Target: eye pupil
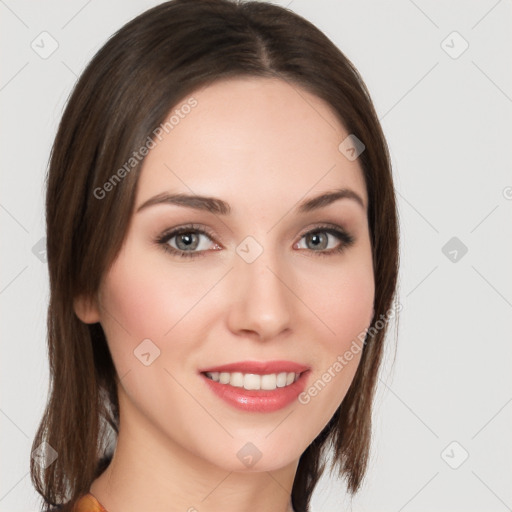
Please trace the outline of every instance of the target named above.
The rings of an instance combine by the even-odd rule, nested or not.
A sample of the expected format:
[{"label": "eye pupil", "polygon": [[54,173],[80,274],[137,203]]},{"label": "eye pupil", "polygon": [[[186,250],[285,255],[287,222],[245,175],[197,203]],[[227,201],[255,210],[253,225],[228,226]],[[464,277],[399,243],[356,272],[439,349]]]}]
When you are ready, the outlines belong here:
[{"label": "eye pupil", "polygon": [[[185,233],[177,236],[176,243],[177,245],[180,250],[193,248],[194,250],[197,246],[198,241],[198,237],[196,234],[190,233]],[[185,241],[185,245],[181,247],[180,248],[180,244],[184,239]]]},{"label": "eye pupil", "polygon": [[[312,246],[315,248],[325,249],[327,246],[327,237],[324,235],[320,233],[313,233],[307,235],[307,242],[308,242],[312,241],[314,245]],[[323,235],[323,244],[321,239],[322,238]]]}]

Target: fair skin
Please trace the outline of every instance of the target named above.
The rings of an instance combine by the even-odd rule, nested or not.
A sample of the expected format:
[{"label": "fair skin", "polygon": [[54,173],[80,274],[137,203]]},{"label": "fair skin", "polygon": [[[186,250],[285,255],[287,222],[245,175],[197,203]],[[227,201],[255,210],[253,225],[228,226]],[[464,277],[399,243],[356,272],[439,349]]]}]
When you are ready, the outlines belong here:
[{"label": "fair skin", "polygon": [[[217,82],[190,95],[199,103],[147,154],[139,179],[134,211],[122,249],[103,279],[96,302],[75,301],[75,310],[82,322],[102,324],[119,378],[120,430],[112,463],[89,489],[109,512],[195,512],[287,512],[299,457],[332,417],[346,393],[359,363],[359,353],[307,404],[296,402],[276,412],[243,412],[228,405],[207,388],[197,369],[240,361],[290,360],[310,366],[309,388],[372,322],[374,282],[367,214],[368,197],[359,161],[349,161],[337,147],[348,134],[326,103],[304,90],[277,79],[243,78]],[[166,251],[155,241],[164,231],[190,223],[198,224],[213,235],[199,235],[198,258],[181,258]],[[165,192],[217,197],[230,204],[231,212],[227,215],[162,203],[137,210],[146,200]],[[295,210],[300,203],[325,192],[343,188],[355,192],[364,204],[347,197],[303,214]],[[314,241],[303,235],[326,223],[343,229],[355,239],[341,251],[321,256],[346,242],[320,228]],[[249,265],[235,249],[249,235],[264,249],[261,255]],[[151,339],[161,354],[147,367],[133,353],[144,339]],[[242,464],[236,453],[250,441],[262,454],[253,468]],[[175,236],[166,245],[185,250],[184,237]]]}]

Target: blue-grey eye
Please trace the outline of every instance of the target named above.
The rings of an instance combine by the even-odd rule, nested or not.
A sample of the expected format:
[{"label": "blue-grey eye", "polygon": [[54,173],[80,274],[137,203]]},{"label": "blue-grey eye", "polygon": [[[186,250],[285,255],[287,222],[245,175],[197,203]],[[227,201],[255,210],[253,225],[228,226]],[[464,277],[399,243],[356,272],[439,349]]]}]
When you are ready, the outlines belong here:
[{"label": "blue-grey eye", "polygon": [[[172,247],[178,250],[186,251],[205,250],[208,248],[208,241],[201,240],[201,238],[205,238],[209,241],[209,237],[205,234],[192,231],[183,232],[170,237],[167,243]],[[175,239],[175,245],[171,244],[171,241]]]}]

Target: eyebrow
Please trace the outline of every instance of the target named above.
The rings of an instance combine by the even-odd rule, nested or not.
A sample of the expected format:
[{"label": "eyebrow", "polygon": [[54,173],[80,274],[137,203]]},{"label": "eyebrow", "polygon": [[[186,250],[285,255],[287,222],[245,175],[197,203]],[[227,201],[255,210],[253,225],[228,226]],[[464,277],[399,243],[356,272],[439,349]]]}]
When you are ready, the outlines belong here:
[{"label": "eyebrow", "polygon": [[[149,199],[137,208],[137,213],[151,206],[165,204],[182,206],[198,210],[207,211],[215,214],[228,215],[232,212],[229,203],[214,197],[194,195],[161,193]],[[338,200],[345,199],[353,200],[365,210],[367,209],[361,196],[351,189],[344,188],[323,193],[319,195],[301,202],[296,208],[297,213],[305,213],[325,207],[333,203]]]}]

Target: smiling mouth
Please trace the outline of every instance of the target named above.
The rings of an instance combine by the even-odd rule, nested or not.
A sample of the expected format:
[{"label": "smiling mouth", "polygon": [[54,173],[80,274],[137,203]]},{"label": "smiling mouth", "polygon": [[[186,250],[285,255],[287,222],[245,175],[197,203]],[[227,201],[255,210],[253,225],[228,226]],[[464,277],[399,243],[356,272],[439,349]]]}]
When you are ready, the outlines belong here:
[{"label": "smiling mouth", "polygon": [[228,385],[235,388],[243,388],[244,390],[265,391],[272,391],[281,388],[288,387],[298,380],[304,372],[285,372],[262,374],[235,372],[200,372],[207,378],[220,384]]},{"label": "smiling mouth", "polygon": [[216,371],[204,371],[199,373],[204,382],[211,391],[230,406],[242,411],[252,413],[269,413],[277,411],[291,405],[304,390],[311,374],[311,369],[298,372],[282,372],[274,374],[268,373],[251,373]]}]

